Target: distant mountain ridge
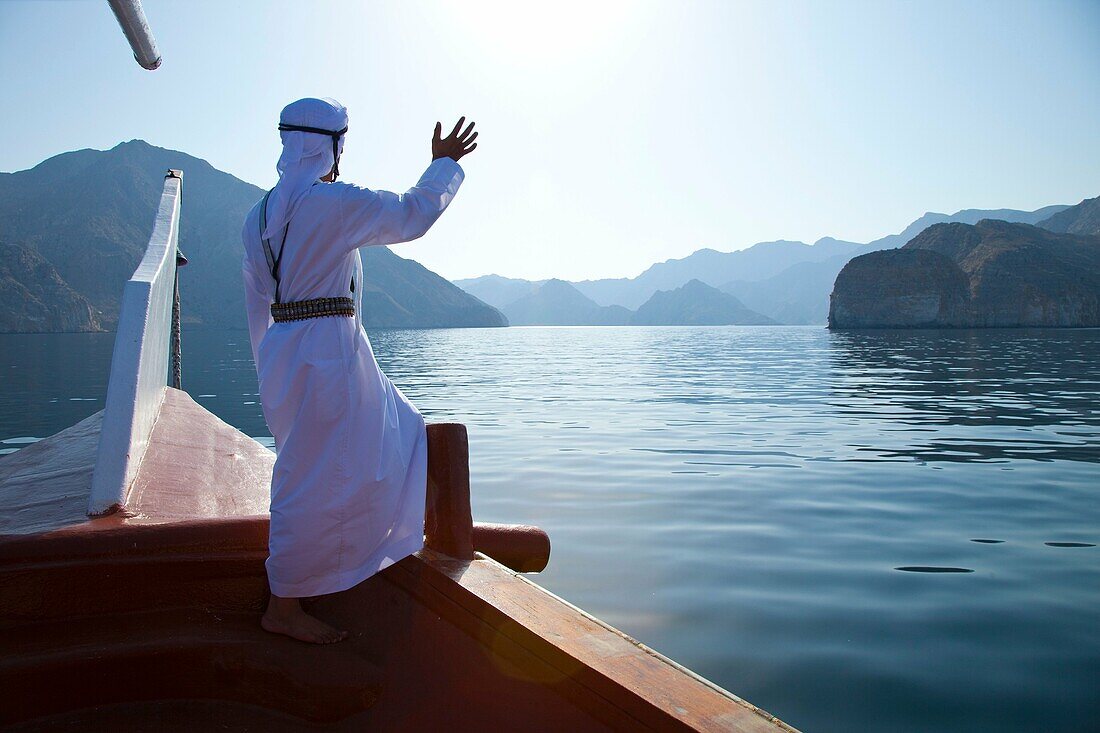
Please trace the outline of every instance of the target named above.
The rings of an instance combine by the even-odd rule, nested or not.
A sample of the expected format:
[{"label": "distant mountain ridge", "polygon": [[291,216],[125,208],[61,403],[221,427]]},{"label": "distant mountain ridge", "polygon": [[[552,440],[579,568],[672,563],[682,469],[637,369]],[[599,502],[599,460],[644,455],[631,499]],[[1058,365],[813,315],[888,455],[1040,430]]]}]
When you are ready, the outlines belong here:
[{"label": "distant mountain ridge", "polygon": [[[657,291],[635,312],[621,306],[601,306],[585,296],[572,284],[561,280],[552,279],[531,285],[533,292],[527,286],[515,291],[527,293],[502,308],[511,325],[564,325],[587,326],[628,325],[758,325],[775,324],[773,320],[748,308],[734,296],[711,287],[695,279],[678,288]],[[506,288],[518,287],[505,283]]]},{"label": "distant mountain ridge", "polygon": [[[457,280],[455,284],[484,302],[498,309],[503,311],[505,307],[521,298],[535,293],[546,280],[533,281],[521,279],[508,278],[492,274],[468,280]],[[458,283],[470,283],[471,287],[467,289]]]},{"label": "distant mountain ridge", "polygon": [[635,309],[657,291],[678,288],[694,278],[715,288],[736,279],[761,280],[776,275],[792,265],[803,262],[824,260],[839,254],[851,254],[858,250],[859,244],[826,238],[813,245],[787,240],[759,243],[745,249],[732,252],[721,252],[711,249],[702,249],[685,258],[668,260],[653,265],[636,278],[582,281],[576,284],[580,291],[602,305],[618,304]]},{"label": "distant mountain ridge", "polygon": [[[144,253],[161,187],[162,172],[169,167],[185,170],[181,247],[191,262],[180,274],[184,321],[192,326],[245,327],[240,273],[239,223],[263,190],[215,169],[202,159],[134,140],[107,151],[81,150],[54,156],[29,170],[0,174],[0,331],[100,330],[113,328],[122,286]],[[928,212],[898,233],[863,244],[825,237],[812,244],[778,239],[729,253],[704,248],[686,257],[654,264],[638,277],[569,282],[554,279],[531,281],[495,275],[456,281],[461,289],[414,262],[381,247],[364,248],[363,321],[373,327],[506,326],[508,313],[517,324],[602,325],[641,323],[662,302],[686,324],[719,302],[710,289],[732,296],[747,313],[730,317],[739,322],[807,324],[825,323],[829,310],[829,295],[840,271],[857,255],[902,246],[932,226],[948,223],[975,225],[986,219],[1037,225],[1057,233],[1082,235],[1100,230],[1100,196],[1073,206],[1048,206],[1035,211],[967,209],[950,215]],[[686,288],[693,280],[711,289]]]},{"label": "distant mountain ridge", "polygon": [[666,291],[659,291],[649,298],[637,311],[631,320],[632,325],[774,325],[775,321],[748,308],[735,297],[710,286],[695,278],[678,288]]},{"label": "distant mountain ridge", "polygon": [[1078,204],[1054,214],[1037,225],[1054,232],[1083,235],[1100,234],[1100,197],[1084,200]]},{"label": "distant mountain ridge", "polygon": [[445,328],[468,327],[501,327],[509,325],[507,319],[500,311],[469,295],[445,279],[414,260],[402,258],[384,246],[361,247],[364,275],[361,319],[367,328]]},{"label": "distant mountain ridge", "polygon": [[[262,189],[218,170],[199,158],[134,140],[104,151],[86,149],[57,155],[26,171],[0,174],[0,242],[17,249],[4,249],[5,267],[0,270],[0,331],[96,330],[113,327],[124,282],[131,276],[148,242],[165,171],[172,167],[185,171],[179,247],[191,262],[180,271],[181,309],[184,322],[193,326],[242,328],[246,326],[242,286],[240,228],[248,211],[263,194]],[[364,264],[364,325],[380,327],[503,326],[507,322],[501,313],[413,261],[402,258],[383,247],[362,248]]]},{"label": "distant mountain ridge", "polygon": [[629,323],[633,314],[627,309],[620,306],[600,306],[579,292],[572,284],[552,278],[537,285],[534,291],[520,297],[502,308],[511,325],[625,325]]},{"label": "distant mountain ridge", "polygon": [[[686,257],[654,264],[638,277],[573,282],[575,288],[598,305],[620,305],[634,310],[659,290],[673,290],[694,279],[734,295],[748,307],[780,323],[795,324],[824,324],[827,320],[830,293],[837,274],[852,257],[871,251],[900,247],[929,226],[939,223],[958,222],[973,224],[983,219],[1000,219],[1012,222],[1036,224],[1069,208],[1062,204],[1029,211],[1006,209],[990,210],[968,209],[951,214],[928,212],[907,226],[903,231],[862,244],[825,237],[812,244],[785,240],[759,243],[745,249],[730,252],[702,249]],[[505,308],[518,293],[542,283],[494,275],[455,281],[457,285],[498,308]]]}]

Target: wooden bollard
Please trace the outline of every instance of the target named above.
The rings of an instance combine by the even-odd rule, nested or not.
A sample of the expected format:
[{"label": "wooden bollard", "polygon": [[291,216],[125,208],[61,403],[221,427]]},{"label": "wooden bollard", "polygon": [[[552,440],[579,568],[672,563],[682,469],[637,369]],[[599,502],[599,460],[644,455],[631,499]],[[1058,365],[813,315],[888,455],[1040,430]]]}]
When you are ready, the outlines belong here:
[{"label": "wooden bollard", "polygon": [[470,497],[468,434],[464,425],[455,423],[427,425],[428,467],[425,525],[425,543],[429,548],[461,560],[474,559],[473,528]]},{"label": "wooden bollard", "polygon": [[545,531],[535,526],[526,525],[485,523],[477,522],[473,528],[473,540],[475,550],[484,554],[517,572],[540,572],[548,565],[551,548],[549,537]]}]

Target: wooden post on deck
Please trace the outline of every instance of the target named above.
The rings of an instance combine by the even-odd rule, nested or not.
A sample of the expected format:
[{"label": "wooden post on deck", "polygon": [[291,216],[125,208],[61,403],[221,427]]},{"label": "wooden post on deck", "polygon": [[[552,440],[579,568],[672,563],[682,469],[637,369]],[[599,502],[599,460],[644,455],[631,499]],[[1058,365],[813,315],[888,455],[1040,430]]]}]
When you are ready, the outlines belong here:
[{"label": "wooden post on deck", "polygon": [[472,560],[474,556],[473,539],[473,525],[470,500],[469,456],[468,437],[465,425],[455,423],[427,425],[428,465],[425,528],[426,544],[429,548],[461,560]]}]

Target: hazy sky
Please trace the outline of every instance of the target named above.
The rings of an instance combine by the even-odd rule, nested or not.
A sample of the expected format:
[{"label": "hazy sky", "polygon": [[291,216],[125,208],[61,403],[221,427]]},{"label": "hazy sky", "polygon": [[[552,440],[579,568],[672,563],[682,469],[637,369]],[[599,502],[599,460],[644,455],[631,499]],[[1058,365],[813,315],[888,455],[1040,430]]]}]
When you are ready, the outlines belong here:
[{"label": "hazy sky", "polygon": [[261,186],[273,186],[278,152],[277,115],[286,103],[302,96],[334,96],[349,108],[351,125],[341,166],[344,180],[401,191],[414,183],[429,159],[433,122],[470,115],[481,130],[479,150],[463,161],[468,177],[454,204],[425,239],[394,248],[451,279],[491,273],[530,278],[634,276],[653,262],[686,255],[702,246],[728,251],[773,238],[813,240],[826,235],[862,242],[898,230],[924,212],[1006,207],[1028,209],[1100,196],[1100,2],[667,3],[465,2],[177,2],[146,0],[145,8],[165,62],[155,73],[139,68],[104,2],[0,2],[0,64],[4,111],[0,118],[0,171],[21,170],[63,150],[105,148],[135,137],[205,158],[217,167]]}]

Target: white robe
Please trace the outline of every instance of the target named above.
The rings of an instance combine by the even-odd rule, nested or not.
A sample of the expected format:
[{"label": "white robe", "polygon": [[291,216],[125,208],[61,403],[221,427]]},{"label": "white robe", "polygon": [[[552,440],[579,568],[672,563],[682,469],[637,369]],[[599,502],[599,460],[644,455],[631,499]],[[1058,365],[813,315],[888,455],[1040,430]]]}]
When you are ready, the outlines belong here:
[{"label": "white robe", "polygon": [[[354,296],[356,318],[332,316],[273,324],[269,308],[274,299],[274,285],[260,240],[258,203],[248,214],[242,232],[245,252],[242,266],[251,339],[264,415],[275,440],[277,454],[271,485],[269,557],[266,566],[272,593],[284,597],[306,597],[342,591],[423,547],[427,461],[425,423],[420,413],[380,370],[361,322],[362,263],[357,246],[395,244],[420,237],[431,227],[455,195],[464,177],[461,167],[449,157],[433,161],[415,187],[401,196],[342,183],[318,183],[312,186],[291,218],[280,269],[280,297],[283,302],[323,297]],[[269,241],[277,257],[282,234]]]}]

